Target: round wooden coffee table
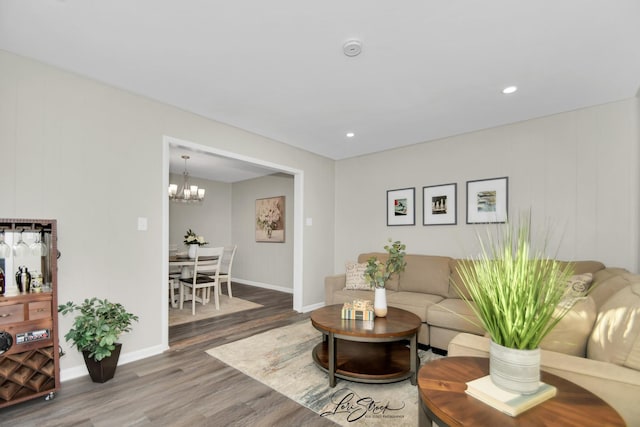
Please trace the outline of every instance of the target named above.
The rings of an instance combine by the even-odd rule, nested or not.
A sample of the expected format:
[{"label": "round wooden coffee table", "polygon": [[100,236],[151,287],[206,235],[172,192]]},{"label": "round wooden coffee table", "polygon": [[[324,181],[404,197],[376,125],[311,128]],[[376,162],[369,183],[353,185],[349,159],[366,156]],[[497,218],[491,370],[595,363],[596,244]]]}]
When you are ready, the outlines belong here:
[{"label": "round wooden coffee table", "polygon": [[624,426],[625,422],[611,406],[589,391],[569,381],[555,375],[542,371],[541,380],[558,388],[556,396],[527,410],[516,417],[512,417],[501,412],[465,393],[466,382],[489,374],[489,359],[476,357],[447,357],[426,363],[420,370],[418,377],[418,385],[420,397],[419,426],[431,427],[433,422],[440,426],[579,426]]},{"label": "round wooden coffee table", "polygon": [[[399,381],[410,378],[412,385],[416,384],[417,370],[419,363],[417,352],[417,333],[422,323],[419,317],[405,310],[389,307],[387,317],[376,317],[374,321],[349,320],[341,318],[342,305],[331,305],[312,311],[310,318],[313,326],[323,333],[323,340],[312,351],[314,361],[320,368],[328,372],[330,386],[335,387],[336,377],[360,382],[375,383],[385,383]],[[405,346],[404,340],[409,340],[410,347]]]}]

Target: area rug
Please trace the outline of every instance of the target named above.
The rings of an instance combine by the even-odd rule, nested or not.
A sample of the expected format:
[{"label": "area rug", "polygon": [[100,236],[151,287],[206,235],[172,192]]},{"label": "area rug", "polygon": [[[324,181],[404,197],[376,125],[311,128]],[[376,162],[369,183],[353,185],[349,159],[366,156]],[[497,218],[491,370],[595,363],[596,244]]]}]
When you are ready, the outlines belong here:
[{"label": "area rug", "polygon": [[[329,387],[327,374],[314,364],[311,353],[314,346],[321,341],[321,334],[311,325],[310,321],[304,321],[257,335],[232,343],[210,349],[207,353],[249,376],[259,381],[322,416],[344,426],[408,426],[415,427],[418,423],[418,390],[407,380],[389,384],[366,384],[349,381],[338,378],[336,388]],[[419,350],[422,364],[430,360],[441,357],[429,351]]]},{"label": "area rug", "polygon": [[196,305],[196,313],[194,317],[192,313],[191,301],[185,302],[182,309],[169,307],[169,326],[173,326],[177,325],[215,317],[246,310],[263,307],[262,305],[235,297],[230,299],[227,295],[220,295],[220,309],[216,310],[213,300],[209,303],[205,305],[198,303]]}]

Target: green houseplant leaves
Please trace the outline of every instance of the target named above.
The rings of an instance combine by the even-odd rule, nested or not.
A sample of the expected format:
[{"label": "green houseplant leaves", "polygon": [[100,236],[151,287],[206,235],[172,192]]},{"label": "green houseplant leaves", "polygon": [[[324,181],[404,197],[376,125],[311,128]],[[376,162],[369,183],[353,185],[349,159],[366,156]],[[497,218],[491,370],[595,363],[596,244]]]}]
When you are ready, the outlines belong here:
[{"label": "green houseplant leaves", "polygon": [[114,349],[116,341],[123,332],[130,332],[132,321],[138,321],[138,317],[128,312],[121,304],[110,302],[106,299],[95,298],[85,299],[83,303],[78,305],[72,302],[68,302],[58,306],[58,312],[64,315],[73,312],[79,312],[74,319],[73,326],[65,336],[66,340],[71,342],[79,351],[88,351],[90,358],[99,361],[109,356]]},{"label": "green houseplant leaves", "polygon": [[398,241],[393,242],[389,239],[390,244],[383,247],[389,255],[385,263],[383,264],[374,257],[368,259],[365,271],[364,276],[371,286],[371,287],[384,288],[386,283],[393,274],[398,274],[404,270],[406,266],[406,262],[404,258],[406,254],[406,245]]}]

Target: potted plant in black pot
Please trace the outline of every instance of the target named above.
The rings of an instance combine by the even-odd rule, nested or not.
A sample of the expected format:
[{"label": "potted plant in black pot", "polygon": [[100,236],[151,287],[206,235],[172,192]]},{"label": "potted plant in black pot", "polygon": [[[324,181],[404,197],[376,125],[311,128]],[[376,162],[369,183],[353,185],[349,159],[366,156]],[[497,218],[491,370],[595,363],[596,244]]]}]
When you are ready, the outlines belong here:
[{"label": "potted plant in black pot", "polygon": [[132,321],[138,321],[138,317],[128,312],[121,304],[110,302],[106,299],[95,298],[85,299],[83,303],[78,305],[70,301],[58,306],[58,312],[64,315],[73,312],[78,312],[74,320],[73,326],[65,336],[66,341],[71,341],[73,346],[83,353],[84,359],[93,382],[104,383],[114,376],[121,349],[121,344],[116,342],[123,332],[130,332]]}]

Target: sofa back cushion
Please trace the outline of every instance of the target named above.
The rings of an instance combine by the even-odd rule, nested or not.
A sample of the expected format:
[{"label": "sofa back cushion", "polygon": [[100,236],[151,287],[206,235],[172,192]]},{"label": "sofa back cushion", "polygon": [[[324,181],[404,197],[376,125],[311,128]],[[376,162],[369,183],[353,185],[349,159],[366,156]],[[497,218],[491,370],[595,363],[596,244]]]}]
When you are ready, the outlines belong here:
[{"label": "sofa back cushion", "polygon": [[[454,283],[459,286],[466,297],[470,297],[465,287],[458,269],[460,263],[467,262],[465,263],[474,262],[466,259],[451,259],[450,264],[451,278],[451,282],[448,293],[448,297],[453,298],[460,298],[455,286]],[[595,274],[597,272],[604,269],[606,267],[601,262],[595,261],[578,261],[571,263],[564,261],[558,261],[565,268],[571,264],[573,264],[574,272],[575,275],[579,275],[587,273]]]},{"label": "sofa back cushion", "polygon": [[627,269],[609,267],[605,269],[597,271],[594,275],[593,283],[589,293],[594,299],[596,306],[599,312],[603,304],[619,291],[634,282],[640,281],[640,277],[636,274],[630,273]]},{"label": "sofa back cushion", "polygon": [[[386,288],[395,291],[419,292],[447,297],[448,293],[450,272],[449,265],[451,258],[442,256],[418,255],[406,254],[405,259],[407,265],[404,272],[400,273],[399,277],[394,274],[386,284]],[[388,258],[388,253],[383,253],[374,252],[360,254],[358,258],[358,263],[366,263],[369,258],[374,257],[384,263]]]},{"label": "sofa back cushion", "polygon": [[597,315],[595,303],[592,297],[581,297],[574,301],[571,309],[553,329],[545,337],[540,344],[540,348],[576,356],[581,357],[586,357],[587,344]]},{"label": "sofa back cushion", "polygon": [[640,371],[640,280],[620,290],[604,303],[601,308],[588,343],[587,352],[588,358],[612,363]]},{"label": "sofa back cushion", "polygon": [[449,286],[448,293],[448,298],[460,298],[458,291],[459,288],[466,297],[470,299],[470,295],[468,291],[464,285],[461,274],[459,269],[461,264],[466,263],[473,263],[474,261],[463,259],[451,259],[449,264],[451,273]]},{"label": "sofa back cushion", "polygon": [[594,273],[605,268],[604,264],[598,261],[586,260],[588,261],[575,261],[571,262],[565,261],[557,261],[565,268],[571,265],[573,266],[573,274],[578,275],[586,273]]},{"label": "sofa back cushion", "polygon": [[438,295],[444,297],[448,296],[450,272],[449,263],[451,258],[442,256],[418,255],[406,255],[405,258],[407,265],[405,270],[400,276],[399,291],[416,292]]}]

